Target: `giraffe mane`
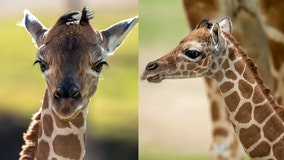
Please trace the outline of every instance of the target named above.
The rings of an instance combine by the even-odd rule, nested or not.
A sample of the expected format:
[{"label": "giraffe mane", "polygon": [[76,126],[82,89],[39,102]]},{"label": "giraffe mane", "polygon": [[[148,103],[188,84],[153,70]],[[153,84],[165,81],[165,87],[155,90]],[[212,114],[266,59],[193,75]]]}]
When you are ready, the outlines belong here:
[{"label": "giraffe mane", "polygon": [[279,106],[279,105],[275,100],[270,93],[270,89],[268,88],[264,82],[264,81],[261,75],[260,75],[256,65],[253,60],[252,58],[248,57],[248,56],[241,47],[235,38],[231,35],[225,32],[222,33],[225,34],[225,35],[229,40],[231,42],[235,45],[237,49],[240,54],[244,59],[244,60],[252,73],[257,83],[260,87],[263,93],[267,99],[268,101],[272,106],[276,112],[283,110],[283,107]]},{"label": "giraffe mane", "polygon": [[41,114],[40,111],[33,115],[32,120],[30,124],[27,132],[25,134],[24,132],[24,137],[25,145],[22,146],[22,150],[20,153],[20,159],[18,160],[34,160],[37,147],[38,143],[38,135],[40,122],[41,118]]}]

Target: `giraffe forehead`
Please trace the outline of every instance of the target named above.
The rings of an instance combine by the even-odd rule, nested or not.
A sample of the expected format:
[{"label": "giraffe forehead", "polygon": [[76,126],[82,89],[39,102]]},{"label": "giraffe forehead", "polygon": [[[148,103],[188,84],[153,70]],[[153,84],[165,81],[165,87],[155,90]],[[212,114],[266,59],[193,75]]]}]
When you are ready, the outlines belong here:
[{"label": "giraffe forehead", "polygon": [[47,33],[45,34],[45,38],[46,42],[57,41],[64,41],[67,39],[64,37],[72,36],[76,38],[76,39],[80,39],[82,42],[87,43],[96,43],[101,42],[102,39],[101,34],[100,32],[94,29],[91,25],[83,26],[82,26],[78,24],[62,24],[60,25],[56,25],[49,29]]},{"label": "giraffe forehead", "polygon": [[201,42],[197,40],[191,40],[193,41],[189,41],[183,48],[183,50],[187,49],[188,50],[194,50],[201,51],[203,46]]},{"label": "giraffe forehead", "polygon": [[106,59],[104,55],[104,50],[101,45],[97,44],[76,44],[76,42],[72,43],[67,43],[60,45],[54,44],[50,44],[50,43],[42,45],[40,48],[37,52],[37,59],[39,60],[43,60],[46,64],[50,65],[61,66],[61,70],[63,65],[72,67],[81,65],[80,69],[81,68],[85,68],[81,66],[83,66],[87,67],[88,66],[99,61],[105,60]]},{"label": "giraffe forehead", "polygon": [[[203,32],[196,30],[198,31],[194,31],[188,36],[181,41],[180,44],[182,47],[182,49],[195,49],[201,51],[202,49],[203,48],[207,46],[210,40],[211,36],[211,35],[210,31],[207,31]],[[203,28],[202,30],[204,30]]]}]

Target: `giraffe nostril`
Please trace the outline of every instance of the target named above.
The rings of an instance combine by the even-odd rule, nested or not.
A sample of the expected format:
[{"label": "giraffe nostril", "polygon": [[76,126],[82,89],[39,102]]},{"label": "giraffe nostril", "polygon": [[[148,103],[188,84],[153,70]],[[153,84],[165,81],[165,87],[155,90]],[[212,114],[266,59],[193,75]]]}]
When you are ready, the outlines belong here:
[{"label": "giraffe nostril", "polygon": [[149,63],[148,64],[146,67],[147,70],[154,70],[158,68],[158,66],[157,62],[154,61]]},{"label": "giraffe nostril", "polygon": [[64,96],[64,92],[61,88],[57,88],[55,92],[54,93],[54,99],[58,101],[60,101]]},{"label": "giraffe nostril", "polygon": [[70,97],[71,98],[75,100],[78,100],[81,96],[81,95],[78,88],[76,87],[75,87],[71,89],[69,93]]},{"label": "giraffe nostril", "polygon": [[73,85],[72,85],[68,87],[62,87],[62,86],[57,88],[54,93],[54,99],[59,102],[60,101],[63,99],[67,99],[70,98],[75,101],[80,99],[81,98],[81,94],[79,88],[77,86]]}]

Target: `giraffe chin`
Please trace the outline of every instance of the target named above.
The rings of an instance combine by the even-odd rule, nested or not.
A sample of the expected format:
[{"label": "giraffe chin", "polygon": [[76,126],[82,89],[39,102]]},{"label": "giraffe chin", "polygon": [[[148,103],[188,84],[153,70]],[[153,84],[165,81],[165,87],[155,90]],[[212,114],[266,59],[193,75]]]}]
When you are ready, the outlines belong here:
[{"label": "giraffe chin", "polygon": [[147,79],[148,82],[156,83],[160,83],[163,79],[162,76],[161,76],[158,74],[159,75],[149,76],[146,78],[144,79]]},{"label": "giraffe chin", "polygon": [[83,107],[77,107],[79,108],[72,113],[73,114],[67,115],[63,115],[59,113],[54,109],[53,110],[55,114],[60,120],[65,121],[69,121],[74,119],[78,116],[81,111],[81,108]]}]

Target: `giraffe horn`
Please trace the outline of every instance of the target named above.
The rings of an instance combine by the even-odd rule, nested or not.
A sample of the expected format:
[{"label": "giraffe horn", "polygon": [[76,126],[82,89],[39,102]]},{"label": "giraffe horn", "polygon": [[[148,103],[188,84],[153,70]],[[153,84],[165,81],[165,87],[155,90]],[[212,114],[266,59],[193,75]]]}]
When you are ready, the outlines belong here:
[{"label": "giraffe horn", "polygon": [[88,7],[84,7],[82,11],[81,19],[80,20],[80,24],[90,23],[88,22],[95,17],[93,17],[93,12],[88,10]]}]

